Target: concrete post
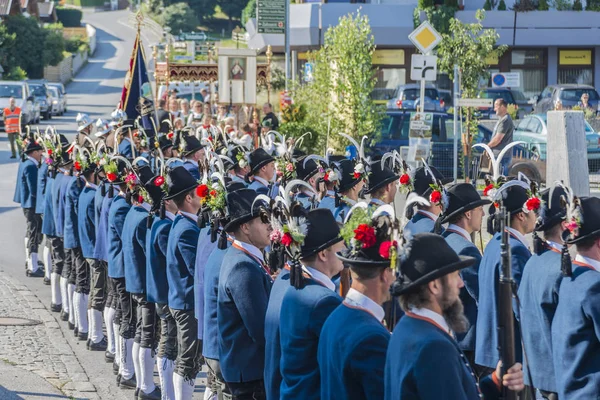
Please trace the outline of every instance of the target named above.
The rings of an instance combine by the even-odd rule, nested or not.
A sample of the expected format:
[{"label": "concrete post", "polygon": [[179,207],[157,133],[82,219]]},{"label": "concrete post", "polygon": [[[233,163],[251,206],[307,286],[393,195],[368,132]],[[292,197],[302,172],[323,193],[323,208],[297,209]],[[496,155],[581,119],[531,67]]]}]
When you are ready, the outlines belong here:
[{"label": "concrete post", "polygon": [[589,196],[590,192],[586,136],[583,111],[549,111],[547,115],[547,168],[546,181],[548,186],[557,181],[561,181],[573,190],[574,194],[578,196]]}]

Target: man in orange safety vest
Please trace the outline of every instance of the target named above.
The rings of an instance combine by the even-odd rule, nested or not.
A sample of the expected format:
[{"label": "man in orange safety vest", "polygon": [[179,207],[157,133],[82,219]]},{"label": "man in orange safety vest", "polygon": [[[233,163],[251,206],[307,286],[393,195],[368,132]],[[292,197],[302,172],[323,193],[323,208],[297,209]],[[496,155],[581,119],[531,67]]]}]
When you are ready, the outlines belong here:
[{"label": "man in orange safety vest", "polygon": [[5,131],[8,135],[10,143],[11,151],[12,155],[11,156],[12,159],[16,158],[17,152],[17,147],[19,154],[21,150],[17,142],[16,147],[15,145],[17,135],[20,135],[21,131],[21,109],[15,106],[15,100],[12,96],[9,100],[9,107],[4,108],[3,113],[4,123],[5,127]]}]

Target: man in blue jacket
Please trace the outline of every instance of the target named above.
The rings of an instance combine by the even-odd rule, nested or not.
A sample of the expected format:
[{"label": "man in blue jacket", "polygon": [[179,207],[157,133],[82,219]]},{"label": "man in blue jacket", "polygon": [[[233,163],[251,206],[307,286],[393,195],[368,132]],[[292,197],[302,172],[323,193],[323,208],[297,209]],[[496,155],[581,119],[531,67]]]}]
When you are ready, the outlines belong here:
[{"label": "man in blue jacket", "polygon": [[[501,265],[501,232],[494,232],[494,235],[486,247],[479,268],[479,302],[476,332],[476,348],[475,361],[478,365],[492,369],[499,358],[498,345],[498,306],[497,306],[499,286],[498,278]],[[496,196],[502,196],[502,203],[510,215],[509,242],[511,253],[512,276],[518,288],[524,268],[531,255],[524,235],[531,233],[535,226],[537,209],[526,209],[529,198],[528,191],[524,186],[512,186],[508,183],[499,188]],[[514,310],[515,318],[515,351],[517,361],[522,362],[522,348],[520,339],[520,331],[517,324],[518,310]],[[490,205],[490,218],[494,218],[495,206]]]},{"label": "man in blue jacket", "polygon": [[561,269],[561,254],[563,247],[562,233],[567,230],[566,211],[563,201],[569,200],[565,191],[560,185],[546,190],[541,197],[543,207],[536,223],[535,232],[543,232],[543,240],[534,233],[534,249],[535,253],[528,261],[524,269],[518,294],[521,302],[520,315],[523,342],[527,357],[526,362],[533,382],[528,381],[530,376],[526,375],[526,383],[538,389],[544,398],[551,399],[558,399],[557,391],[556,378],[552,356],[552,337],[551,326],[559,301],[558,294],[563,275]]},{"label": "man in blue jacket", "polygon": [[195,260],[200,229],[197,224],[198,220],[197,213],[201,210],[202,200],[196,190],[198,184],[196,180],[184,166],[178,166],[168,172],[168,194],[164,200],[173,200],[179,211],[169,233],[167,252],[167,278],[169,287],[168,298],[168,304],[171,312],[176,322],[178,334],[178,352],[175,371],[173,377],[176,398],[187,400],[192,398],[196,376],[201,366],[201,344],[198,340],[197,325],[194,313],[194,274]]},{"label": "man in blue jacket", "polygon": [[184,160],[184,167],[196,180],[200,180],[200,175],[199,165],[205,162],[205,154],[204,147],[198,139],[194,136],[185,136],[181,144],[181,154]]},{"label": "man in blue jacket", "polygon": [[393,203],[396,195],[399,176],[386,165],[382,166],[381,161],[376,161],[370,165],[370,172],[368,175],[368,186],[364,193],[370,195],[370,200],[369,205],[373,206],[376,208],[382,205]]},{"label": "man in blue jacket", "polygon": [[335,208],[332,212],[336,221],[342,225],[352,206],[354,206],[359,200],[360,194],[366,183],[365,180],[360,177],[355,177],[354,173],[355,163],[351,160],[344,159],[339,162],[339,168],[336,172],[339,176],[339,182],[336,188],[336,197],[340,199],[335,202]]},{"label": "man in blue jacket", "polygon": [[[49,169],[49,164],[52,160],[48,158],[49,156],[47,151],[45,148],[40,161],[40,167],[38,171],[36,203],[35,213],[42,216],[42,221],[40,224],[40,231],[43,224],[43,218],[45,202],[47,181],[48,181]],[[51,254],[50,239],[46,238],[44,241],[44,246],[42,256],[42,260],[44,267],[45,274],[44,277],[44,284],[49,285],[51,284],[51,277],[52,263]]]},{"label": "man in blue jacket", "polygon": [[275,177],[276,170],[275,165],[275,159],[268,154],[263,148],[258,148],[249,154],[249,162],[250,172],[248,173],[248,177],[252,177],[252,181],[248,187],[250,189],[254,190],[259,194],[263,194],[267,195],[270,193],[273,198],[277,193],[272,188]]},{"label": "man in blue jacket", "polygon": [[295,196],[295,200],[300,202],[306,210],[318,207],[318,198],[320,194],[319,186],[324,175],[320,164],[313,159],[306,159],[306,156],[301,156],[296,161],[296,168],[297,178],[306,182],[313,188],[313,192],[308,191],[301,188],[299,193]]},{"label": "man in blue jacket", "polygon": [[[412,185],[412,192],[432,203],[428,206],[420,204],[416,204],[417,211],[414,216],[408,215],[411,219],[404,228],[404,232],[409,236],[419,233],[428,232],[433,233],[435,229],[435,225],[442,210],[442,205],[438,202],[431,201],[431,195],[433,191],[430,185],[434,184],[440,187],[448,181],[435,167],[431,166],[429,168],[430,174],[425,167],[418,168],[415,172],[414,176],[409,184]],[[412,208],[406,212],[412,214]]]},{"label": "man in blue jacket", "polygon": [[265,399],[265,394],[263,377],[265,344],[264,331],[264,321],[272,280],[269,270],[263,258],[262,250],[269,245],[271,228],[268,219],[260,212],[261,202],[254,203],[258,193],[251,189],[241,189],[227,194],[227,203],[230,221],[225,225],[224,230],[235,238],[233,243],[224,256],[219,273],[217,311],[219,357],[221,372],[233,399]]},{"label": "man in blue jacket", "polygon": [[30,277],[44,277],[44,271],[39,268],[38,261],[38,248],[41,241],[41,233],[42,219],[40,214],[36,213],[37,195],[38,173],[39,166],[42,154],[42,146],[32,139],[24,150],[25,159],[20,170],[21,174],[18,178],[20,191],[20,201],[26,220],[27,227],[26,232],[28,257],[26,261],[27,265],[26,275]]},{"label": "man in blue jacket", "polygon": [[466,316],[469,322],[469,328],[466,332],[457,335],[457,340],[461,349],[473,367],[478,372],[474,362],[475,356],[475,339],[478,309],[479,289],[478,271],[482,256],[480,251],[473,243],[470,235],[480,230],[484,213],[483,206],[491,203],[490,199],[483,199],[472,184],[460,183],[448,188],[448,207],[444,210],[441,222],[450,224],[442,235],[450,247],[459,255],[473,257],[475,261],[473,265],[460,271],[461,278],[465,284],[461,290],[460,297],[464,307]]},{"label": "man in blue jacket", "polygon": [[518,363],[510,367],[505,375],[501,376],[500,361],[491,376],[484,378],[478,383],[471,367],[453,336],[453,332],[464,332],[468,326],[468,321],[464,315],[459,294],[463,284],[458,271],[471,265],[476,261],[470,257],[457,255],[441,236],[429,233],[421,233],[413,236],[407,253],[399,254],[401,271],[398,282],[393,286],[393,295],[400,295],[400,304],[406,313],[394,330],[388,348],[384,374],[385,400],[412,399],[418,400],[451,399],[479,399],[481,394],[487,400],[501,398],[503,385],[514,392],[524,389],[522,367]]}]

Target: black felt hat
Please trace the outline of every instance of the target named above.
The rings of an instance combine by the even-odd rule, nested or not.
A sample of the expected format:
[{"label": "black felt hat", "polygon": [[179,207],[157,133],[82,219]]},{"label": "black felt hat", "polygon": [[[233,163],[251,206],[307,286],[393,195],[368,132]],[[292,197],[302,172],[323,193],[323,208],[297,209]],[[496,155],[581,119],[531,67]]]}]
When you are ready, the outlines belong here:
[{"label": "black felt hat", "polygon": [[43,148],[37,141],[31,140],[27,145],[23,151],[25,154],[29,154],[31,152],[39,150],[43,150]]},{"label": "black felt hat", "polygon": [[587,239],[600,238],[600,198],[592,197],[583,197],[579,198],[581,218],[580,226],[578,228],[575,238],[567,240],[567,244],[576,244]]},{"label": "black felt hat", "polygon": [[453,250],[442,236],[431,233],[421,233],[413,236],[407,247],[406,253],[401,256],[400,265],[400,276],[392,289],[393,295],[400,295],[411,292],[428,283],[451,273],[469,267],[475,263],[476,259],[472,257],[460,256]]},{"label": "black felt hat", "polygon": [[238,165],[238,155],[241,154],[245,154],[246,150],[243,146],[236,146],[228,149],[226,155],[231,161],[225,159],[223,160],[224,166],[226,170],[229,170],[233,168],[237,165]]},{"label": "black felt hat", "polygon": [[381,161],[377,161],[372,163],[370,169],[370,173],[368,177],[368,187],[365,191],[366,194],[370,194],[377,190],[394,181],[399,179],[401,177],[396,174],[388,167],[384,165],[382,169]]},{"label": "black felt hat", "polygon": [[492,200],[484,199],[483,200],[473,185],[468,183],[460,183],[452,186],[447,190],[448,199],[449,201],[448,208],[444,211],[444,215],[441,222],[443,224],[459,215],[483,205],[490,204]]},{"label": "black felt hat", "polygon": [[361,178],[354,178],[354,162],[348,159],[344,159],[338,162],[338,166],[340,175],[340,179],[339,183],[337,187],[337,192],[342,193],[346,192],[351,189],[358,184],[361,180]]},{"label": "black felt hat", "polygon": [[251,170],[251,174],[255,174],[260,168],[269,163],[276,160],[268,154],[263,148],[258,148],[249,154],[249,165]]},{"label": "black felt hat", "polygon": [[231,182],[227,184],[226,189],[227,193],[229,193],[246,188],[246,186],[244,183],[240,182]]},{"label": "black felt hat", "polygon": [[[377,218],[377,220],[372,222],[375,236],[375,243],[369,247],[365,248],[359,241],[355,249],[349,248],[341,253],[336,254],[342,261],[349,266],[364,267],[390,267],[391,259],[382,257],[380,253],[382,243],[392,241],[389,234],[392,221],[389,214],[384,213]],[[351,241],[350,246],[354,245]]]},{"label": "black felt hat", "polygon": [[325,208],[310,210],[306,215],[308,231],[301,249],[301,258],[305,258],[324,250],[343,240],[340,234],[340,229],[331,211]]},{"label": "black felt hat", "polygon": [[413,192],[422,197],[428,198],[432,191],[430,185],[434,183],[433,178],[437,181],[443,185],[444,184],[449,183],[453,179],[445,178],[434,166],[429,166],[429,170],[430,169],[434,176],[435,177],[431,177],[431,175],[426,172],[426,168],[422,167],[418,168],[415,172],[413,179]]},{"label": "black felt hat", "polygon": [[167,179],[168,191],[168,195],[164,197],[165,200],[169,200],[174,198],[183,193],[185,193],[195,189],[199,184],[185,167],[179,166],[175,168],[168,171]]},{"label": "black felt hat", "polygon": [[194,136],[189,135],[191,136],[187,136],[183,137],[183,139],[182,146],[183,144],[182,152],[182,156],[185,157],[203,149],[204,147],[198,139]]},{"label": "black felt hat", "polygon": [[[500,187],[502,197],[501,204],[505,207],[507,212],[509,212],[511,216],[523,211],[523,207],[529,198],[528,191],[523,186],[515,185],[503,190]],[[494,203],[490,207],[490,214],[492,214],[495,209]]]},{"label": "black felt hat", "polygon": [[160,150],[163,151],[164,151],[169,148],[174,146],[173,142],[165,135],[161,135],[158,141]]},{"label": "black felt hat", "polygon": [[152,211],[157,211],[161,204],[161,202],[165,196],[165,194],[161,187],[160,182],[156,180],[163,177],[156,174],[156,176],[152,176],[150,180],[149,180],[143,184],[151,199],[153,204]]},{"label": "black felt hat", "polygon": [[298,179],[302,180],[307,181],[315,175],[319,171],[320,167],[318,163],[314,159],[310,159],[306,160],[307,156],[300,156],[296,161],[296,171]]},{"label": "black felt hat", "polygon": [[[541,193],[541,199],[542,201],[541,208],[538,219],[536,223],[535,231],[542,232],[550,229],[565,220],[566,216],[566,208],[560,198],[568,198],[567,194],[563,188],[559,186],[555,186],[553,191],[549,187]],[[552,192],[552,199],[550,199],[550,192]]]},{"label": "black felt hat", "polygon": [[258,202],[253,206],[254,201],[258,195],[254,190],[245,188],[227,193],[226,201],[227,203],[229,214],[229,219],[223,230],[227,232],[231,232],[236,230],[239,226],[252,220],[260,216],[259,212],[264,203]]}]

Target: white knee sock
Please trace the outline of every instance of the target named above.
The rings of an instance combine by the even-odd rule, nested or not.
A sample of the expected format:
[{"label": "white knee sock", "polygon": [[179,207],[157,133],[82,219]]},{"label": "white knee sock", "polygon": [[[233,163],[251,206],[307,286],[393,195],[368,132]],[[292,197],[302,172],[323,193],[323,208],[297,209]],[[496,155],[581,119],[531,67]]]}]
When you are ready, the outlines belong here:
[{"label": "white knee sock", "polygon": [[166,358],[156,358],[162,397],[162,400],[175,400],[174,391],[173,381],[174,365],[174,361],[170,360]]},{"label": "white knee sock", "polygon": [[195,380],[188,380],[176,373],[174,373],[173,376],[174,387],[175,397],[176,400],[191,400],[192,398],[195,386]]},{"label": "white knee sock", "polygon": [[60,283],[60,275],[56,274],[57,273],[52,273],[50,277],[51,279],[51,300],[52,304],[58,305],[62,304],[61,290]]},{"label": "white knee sock", "polygon": [[[114,309],[109,307],[105,307],[103,314],[104,319],[104,323],[106,327],[107,345],[107,350],[113,354],[115,354],[115,339],[114,334],[115,334],[113,322],[115,311]],[[100,330],[103,328],[100,324]]]},{"label": "white knee sock", "polygon": [[74,307],[73,301],[75,290],[75,285],[68,283],[67,288],[67,292],[69,305],[69,309],[74,312],[70,312],[69,317],[69,322],[76,325],[76,314],[78,310]]},{"label": "white knee sock", "polygon": [[[89,329],[88,328],[88,315],[87,311],[88,295],[82,294],[84,293],[79,293],[79,296],[77,296],[77,304],[75,307],[77,310],[77,324],[79,333],[87,333]],[[77,294],[77,292],[74,293]]]},{"label": "white knee sock", "polygon": [[73,317],[73,322],[71,319],[71,314],[69,317],[69,322],[72,322],[75,326],[76,328],[78,325],[79,315],[79,301],[81,294],[76,292],[70,293],[69,291],[69,296],[70,308],[74,311],[71,313]]},{"label": "white knee sock", "polygon": [[61,275],[60,280],[60,285],[61,297],[63,306],[63,310],[67,313],[70,313],[71,311],[69,307],[68,294],[68,281],[65,277],[64,279]]},{"label": "white knee sock", "polygon": [[134,367],[133,350],[134,344],[134,339],[126,339],[120,336],[121,346],[121,359],[120,370],[121,378],[126,380],[130,379],[134,376],[135,372]]},{"label": "white knee sock", "polygon": [[[89,311],[90,317],[90,330],[91,340],[93,343],[97,343],[101,342],[104,336],[102,329],[102,320],[103,316],[101,312],[95,309],[91,308]],[[107,326],[107,334],[108,332],[108,324]],[[114,349],[110,352],[114,353]],[[108,345],[106,349],[109,349]],[[112,326],[112,322],[110,325]]]},{"label": "white knee sock", "polygon": [[28,246],[29,238],[25,237],[24,240],[25,255],[25,259],[28,260],[29,258],[29,253]]},{"label": "white knee sock", "polygon": [[49,247],[45,246],[43,250],[43,261],[45,268],[45,277],[51,280],[52,262],[51,255]]},{"label": "white knee sock", "polygon": [[144,393],[149,394],[155,390],[155,385],[153,379],[153,375],[155,363],[155,357],[153,357],[153,352],[151,348],[144,348],[140,347],[139,353],[140,371],[141,374],[138,377],[138,382],[141,381],[140,388]]},{"label": "white knee sock", "polygon": [[27,263],[29,271],[33,272],[37,272],[39,268],[38,261],[38,254],[36,253],[30,253],[28,259],[27,258]]},{"label": "white knee sock", "polygon": [[141,381],[140,377],[141,377],[140,355],[140,344],[134,341],[132,348],[132,354],[134,370],[136,378],[136,388],[140,389],[141,385]]},{"label": "white knee sock", "polygon": [[113,331],[115,343],[115,358],[117,365],[121,366],[121,364],[122,342],[121,344],[122,339],[119,332],[119,325],[114,323],[113,324]]}]

